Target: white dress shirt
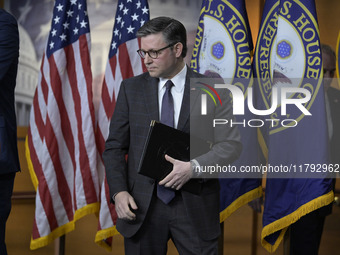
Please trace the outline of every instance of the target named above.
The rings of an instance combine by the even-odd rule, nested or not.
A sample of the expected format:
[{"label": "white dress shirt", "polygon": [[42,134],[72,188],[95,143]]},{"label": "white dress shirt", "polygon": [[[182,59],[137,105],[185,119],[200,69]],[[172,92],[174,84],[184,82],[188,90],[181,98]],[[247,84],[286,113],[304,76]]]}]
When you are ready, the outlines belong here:
[{"label": "white dress shirt", "polygon": [[[171,79],[174,85],[171,90],[172,96],[173,96],[174,106],[174,123],[176,129],[177,127],[180,113],[182,101],[183,100],[185,81],[186,79],[187,67],[188,66],[184,65],[183,69],[175,76]],[[161,114],[162,102],[163,96],[166,90],[165,85],[165,84],[168,80],[169,79],[160,78],[159,80],[158,89],[159,111],[159,119],[161,119]]]}]

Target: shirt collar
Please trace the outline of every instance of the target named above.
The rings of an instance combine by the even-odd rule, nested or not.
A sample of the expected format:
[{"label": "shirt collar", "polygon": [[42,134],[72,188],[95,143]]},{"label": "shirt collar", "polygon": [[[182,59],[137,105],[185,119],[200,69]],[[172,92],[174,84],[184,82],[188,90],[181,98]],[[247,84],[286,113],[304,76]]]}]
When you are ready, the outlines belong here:
[{"label": "shirt collar", "polygon": [[[185,64],[184,66],[180,72],[174,76],[171,80],[172,81],[174,85],[174,89],[178,92],[179,92],[183,91],[185,83],[187,70],[187,66]],[[168,79],[163,78],[159,78],[159,89],[162,90],[165,84],[168,80]]]}]

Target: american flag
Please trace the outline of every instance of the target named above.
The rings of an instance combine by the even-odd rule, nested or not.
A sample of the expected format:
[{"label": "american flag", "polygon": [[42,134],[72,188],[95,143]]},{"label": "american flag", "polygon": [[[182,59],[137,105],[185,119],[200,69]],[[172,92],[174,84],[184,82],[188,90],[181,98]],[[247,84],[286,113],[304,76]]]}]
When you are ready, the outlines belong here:
[{"label": "american flag", "polygon": [[26,146],[26,154],[31,175],[36,191],[36,208],[31,241],[31,249],[35,249],[46,245],[54,239],[74,229],[76,220],[88,214],[99,211],[99,181],[97,169],[97,150],[95,144],[95,121],[94,108],[92,100],[92,76],[90,66],[90,37],[89,22],[85,0],[57,0],[54,7],[51,28],[42,62],[38,83],[32,106]]},{"label": "american flag", "polygon": [[149,8],[146,0],[133,1],[131,0],[119,0],[115,18],[115,22],[106,70],[102,88],[101,100],[98,111],[98,120],[96,140],[99,153],[98,166],[99,175],[101,176],[101,206],[100,210],[98,231],[96,237],[96,242],[100,245],[110,249],[112,242],[112,236],[116,233],[115,224],[117,216],[115,212],[114,207],[110,202],[110,197],[105,176],[105,170],[101,156],[104,150],[105,142],[109,133],[109,125],[111,117],[115,108],[116,99],[122,80],[142,73],[146,71],[143,62],[136,52],[140,47],[140,43],[135,35],[137,31],[145,22],[149,20]]}]

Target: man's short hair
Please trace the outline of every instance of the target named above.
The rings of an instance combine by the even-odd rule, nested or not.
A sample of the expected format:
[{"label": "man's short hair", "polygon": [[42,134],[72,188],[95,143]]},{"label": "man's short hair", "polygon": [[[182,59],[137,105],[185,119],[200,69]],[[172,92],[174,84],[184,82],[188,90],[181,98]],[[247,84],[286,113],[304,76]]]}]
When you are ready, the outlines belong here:
[{"label": "man's short hair", "polygon": [[186,30],[183,24],[177,20],[169,17],[159,17],[152,19],[145,23],[137,32],[136,37],[144,37],[152,34],[156,34],[161,32],[163,36],[165,41],[168,45],[179,42],[183,43],[182,57],[185,58],[187,51],[187,37]]}]

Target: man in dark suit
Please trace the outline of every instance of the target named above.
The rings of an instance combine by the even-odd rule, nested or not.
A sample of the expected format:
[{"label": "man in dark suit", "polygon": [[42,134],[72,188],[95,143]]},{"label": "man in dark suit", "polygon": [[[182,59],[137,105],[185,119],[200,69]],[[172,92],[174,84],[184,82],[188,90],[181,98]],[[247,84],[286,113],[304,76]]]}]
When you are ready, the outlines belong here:
[{"label": "man in dark suit", "polygon": [[[321,45],[322,53],[323,67],[324,77],[323,81],[326,94],[326,102],[327,116],[330,144],[331,163],[336,164],[340,164],[340,90],[333,87],[331,85],[334,79],[336,66],[336,56],[334,51],[329,45],[323,44]],[[339,87],[339,83],[337,86]]]},{"label": "man in dark suit", "polygon": [[[336,58],[334,50],[328,45],[323,44],[321,45],[323,68],[323,82],[325,94],[325,100],[330,150],[330,164],[340,164],[340,91],[330,86],[334,77],[336,65]],[[331,214],[333,205],[330,204],[312,212],[304,216],[291,226],[291,230],[290,255],[317,255],[319,250],[325,219],[327,215]],[[335,178],[333,184],[333,190],[335,183]]]},{"label": "man in dark suit", "polygon": [[[171,18],[159,17],[149,21],[137,32],[137,36],[141,38],[141,48],[138,52],[143,59],[148,72],[138,76],[123,81],[121,85],[114,114],[111,121],[110,130],[103,156],[111,196],[118,216],[117,229],[125,238],[125,252],[132,255],[141,254],[154,254],[159,255],[166,254],[168,239],[172,239],[180,254],[210,255],[217,254],[217,244],[220,233],[219,216],[219,184],[217,179],[200,179],[201,189],[200,194],[194,194],[181,189],[186,182],[195,177],[194,166],[225,165],[233,162],[239,155],[241,151],[240,136],[236,128],[224,125],[213,128],[212,123],[213,118],[226,119],[233,119],[230,101],[225,101],[223,105],[216,105],[212,102],[207,103],[207,115],[201,116],[200,100],[201,90],[190,84],[190,78],[200,78],[204,76],[194,72],[185,65],[184,58],[187,52],[186,37],[186,30],[180,22]],[[166,106],[164,102],[173,101],[174,112],[172,113],[173,127],[188,133],[196,135],[214,143],[211,150],[189,162],[185,162],[166,156],[167,160],[174,165],[171,173],[161,181],[157,183],[152,179],[136,173],[146,139],[151,120],[161,120],[171,110],[163,111]],[[172,194],[171,200],[165,201],[163,197],[164,190]],[[170,94],[170,100],[163,99]],[[204,123],[211,123],[208,129]]]},{"label": "man in dark suit", "polygon": [[5,242],[5,232],[6,222],[11,209],[11,199],[13,188],[15,173],[20,170],[17,146],[17,132],[15,108],[14,92],[16,84],[16,80],[19,52],[19,41],[18,26],[15,18],[4,10],[0,8],[0,254],[5,255],[7,254]]}]

